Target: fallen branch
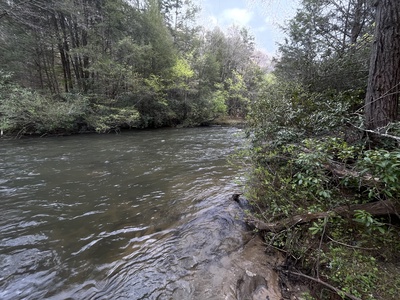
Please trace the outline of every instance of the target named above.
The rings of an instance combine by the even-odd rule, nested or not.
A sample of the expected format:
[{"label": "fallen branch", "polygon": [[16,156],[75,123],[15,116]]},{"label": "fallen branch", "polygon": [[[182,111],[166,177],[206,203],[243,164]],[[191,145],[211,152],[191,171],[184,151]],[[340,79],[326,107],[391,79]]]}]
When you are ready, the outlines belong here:
[{"label": "fallen branch", "polygon": [[374,178],[372,175],[368,174],[362,174],[359,172],[347,168],[345,164],[337,163],[339,162],[330,161],[330,162],[323,165],[326,169],[330,171],[334,175],[341,179],[346,177],[350,177],[358,179],[362,179],[365,182],[367,186],[371,185],[372,186],[376,186],[377,183],[380,183],[379,178]]},{"label": "fallen branch", "polygon": [[[327,159],[329,160],[325,161],[322,165],[325,169],[329,171],[338,178],[342,179],[346,177],[350,177],[358,179],[361,179],[369,185],[373,185],[374,187],[378,182],[379,184],[379,178],[374,178],[372,175],[368,174],[363,174],[360,172],[348,168],[346,164],[336,161]],[[311,153],[312,151],[311,150],[307,148],[302,148],[303,152],[307,153]]]},{"label": "fallen branch", "polygon": [[[382,137],[387,138],[393,139],[399,142],[400,142],[400,138],[399,136],[395,136],[387,133],[388,129],[385,133],[379,131],[366,129],[359,127],[353,124],[351,124],[352,126],[361,131],[363,131],[367,133],[370,133],[374,135]],[[382,127],[384,128],[380,128],[378,129],[383,129],[386,127]],[[387,126],[386,126],[387,129],[389,127]]]},{"label": "fallen branch", "polygon": [[349,248],[365,250],[370,251],[375,251],[379,249],[375,248],[369,248],[357,246],[351,245],[337,241],[328,236],[327,237],[328,239],[333,242],[338,244]]},{"label": "fallen branch", "polygon": [[400,204],[389,200],[384,200],[386,201],[381,201],[364,204],[359,204],[348,206],[341,206],[333,210],[329,211],[314,213],[310,213],[299,215],[294,216],[277,222],[271,223],[266,223],[260,220],[253,217],[247,217],[247,223],[252,226],[261,231],[274,232],[279,232],[297,225],[308,223],[315,220],[320,219],[334,215],[338,215],[348,217],[354,215],[355,211],[360,210],[365,211],[369,213],[373,216],[392,215],[397,215],[400,211]]},{"label": "fallen branch", "polygon": [[359,298],[343,291],[325,282],[318,278],[316,278],[306,275],[302,273],[290,271],[282,271],[288,274],[290,274],[302,277],[318,283],[328,288],[333,291],[340,296],[344,295],[346,297],[349,299],[354,300],[363,300]]},{"label": "fallen branch", "polygon": [[359,128],[359,129],[364,131],[368,133],[371,133],[375,135],[387,138],[393,139],[399,142],[400,142],[400,137],[392,135],[385,133],[380,133],[376,131],[364,129]]}]

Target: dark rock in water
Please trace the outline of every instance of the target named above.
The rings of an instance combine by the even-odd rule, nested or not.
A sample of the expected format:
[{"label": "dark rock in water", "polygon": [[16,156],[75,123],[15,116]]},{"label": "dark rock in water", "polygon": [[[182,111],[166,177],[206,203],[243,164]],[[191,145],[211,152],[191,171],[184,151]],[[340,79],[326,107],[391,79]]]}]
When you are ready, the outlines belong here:
[{"label": "dark rock in water", "polygon": [[232,200],[238,203],[241,209],[246,210],[252,211],[252,207],[248,200],[242,197],[239,197],[243,194],[239,193],[236,193],[232,195]]},{"label": "dark rock in water", "polygon": [[237,202],[239,202],[240,198],[240,196],[243,194],[241,193],[236,193],[232,194],[232,200],[233,200]]}]

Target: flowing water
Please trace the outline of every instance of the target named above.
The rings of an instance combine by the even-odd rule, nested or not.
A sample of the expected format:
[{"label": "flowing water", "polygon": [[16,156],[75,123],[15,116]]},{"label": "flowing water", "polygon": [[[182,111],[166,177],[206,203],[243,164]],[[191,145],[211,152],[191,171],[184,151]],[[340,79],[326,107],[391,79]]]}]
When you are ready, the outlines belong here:
[{"label": "flowing water", "polygon": [[231,276],[230,256],[241,249],[249,236],[240,220],[241,210],[229,197],[240,189],[235,183],[239,175],[238,169],[226,163],[227,156],[242,144],[241,129],[212,127],[204,128],[124,132],[118,135],[86,135],[56,138],[9,140],[0,140],[0,299],[226,299],[227,293],[224,281]]}]

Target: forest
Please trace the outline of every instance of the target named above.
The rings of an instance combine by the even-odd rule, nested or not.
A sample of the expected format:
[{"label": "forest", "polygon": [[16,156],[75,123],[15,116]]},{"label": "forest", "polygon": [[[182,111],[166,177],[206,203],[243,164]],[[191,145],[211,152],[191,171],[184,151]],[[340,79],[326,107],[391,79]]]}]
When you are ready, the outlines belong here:
[{"label": "forest", "polygon": [[128,128],[148,128],[205,125],[221,117],[245,118],[249,146],[236,155],[247,171],[245,195],[256,209],[247,220],[263,237],[267,246],[279,250],[286,256],[286,264],[280,268],[281,278],[308,284],[311,290],[304,299],[397,299],[400,288],[400,149],[399,95],[400,91],[400,2],[396,0],[302,0],[294,17],[282,25],[286,38],[279,43],[279,53],[272,63],[260,52],[249,29],[233,26],[225,30],[218,28],[208,29],[198,25],[196,17],[201,8],[191,0],[50,0],[1,0],[0,5],[0,127],[2,134],[18,136],[94,132],[113,132]]},{"label": "forest", "polygon": [[23,1],[1,1],[0,37],[1,41],[0,78],[0,88],[2,99],[0,109],[0,127],[3,133],[32,134],[50,134],[93,131],[102,132],[116,131],[126,128],[153,128],[167,126],[192,126],[204,124],[222,116],[244,117],[248,104],[254,97],[251,92],[261,79],[263,72],[256,62],[256,53],[253,38],[247,29],[233,26],[226,32],[218,28],[208,30],[196,24],[196,17],[200,9],[193,1],[174,0],[164,1],[155,0],[137,1],[113,0]]}]

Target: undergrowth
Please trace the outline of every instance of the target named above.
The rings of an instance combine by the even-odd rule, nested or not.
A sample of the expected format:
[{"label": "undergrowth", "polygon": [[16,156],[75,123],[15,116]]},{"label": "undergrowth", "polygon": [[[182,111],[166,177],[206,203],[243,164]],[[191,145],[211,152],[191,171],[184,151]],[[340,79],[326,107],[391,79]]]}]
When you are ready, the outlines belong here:
[{"label": "undergrowth", "polygon": [[[252,145],[247,157],[251,159],[252,168],[247,187],[247,196],[257,209],[255,216],[272,225],[299,216],[317,216],[308,222],[296,224],[278,232],[261,232],[267,244],[284,252],[287,258],[286,272],[299,273],[315,279],[310,281],[311,292],[308,299],[335,299],[355,297],[354,299],[397,299],[400,288],[400,250],[400,219],[396,209],[399,205],[400,187],[400,149],[391,141],[373,145],[367,138],[347,125],[358,121],[357,116],[351,114],[351,109],[357,101],[361,101],[357,91],[340,94],[309,94],[297,86],[286,87],[268,85],[258,101],[254,103],[249,116],[248,136]],[[372,203],[383,203],[383,212],[373,209]],[[393,205],[385,211],[385,204]]]}]

